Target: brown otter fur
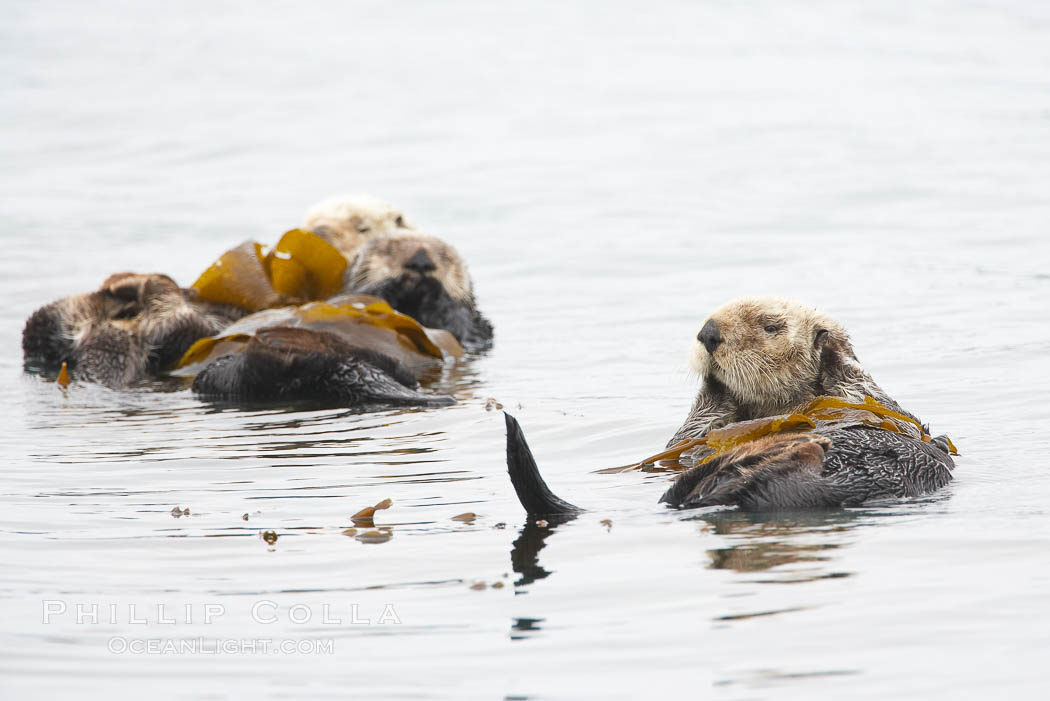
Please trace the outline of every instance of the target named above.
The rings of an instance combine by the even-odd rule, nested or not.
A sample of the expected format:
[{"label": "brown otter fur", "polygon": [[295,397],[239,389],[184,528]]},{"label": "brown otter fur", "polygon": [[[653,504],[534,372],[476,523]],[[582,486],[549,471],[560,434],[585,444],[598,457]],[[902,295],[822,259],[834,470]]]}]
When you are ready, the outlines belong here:
[{"label": "brown otter fur", "polygon": [[125,387],[163,372],[197,339],[214,334],[244,313],[232,307],[197,301],[193,291],[180,288],[170,277],[160,274],[118,273],[107,278],[97,291],[64,298],[40,308],[29,317],[23,332],[23,349],[26,368],[31,370],[54,371],[66,361],[75,379],[97,382],[113,388]]},{"label": "brown otter fur", "polygon": [[690,355],[693,367],[702,377],[702,386],[686,420],[671,439],[668,446],[686,438],[701,438],[707,431],[730,423],[789,412],[795,406],[821,395],[833,396],[860,403],[867,395],[896,411],[907,414],[873,379],[859,363],[844,327],[826,314],[793,301],[776,297],[747,297],[730,302],[705,320]]}]

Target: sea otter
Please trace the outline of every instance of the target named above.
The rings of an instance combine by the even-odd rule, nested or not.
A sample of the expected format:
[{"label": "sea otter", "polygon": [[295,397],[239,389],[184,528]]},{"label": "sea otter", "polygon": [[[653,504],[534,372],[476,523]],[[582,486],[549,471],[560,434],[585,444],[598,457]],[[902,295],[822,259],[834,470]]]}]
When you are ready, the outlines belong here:
[{"label": "sea otter", "polygon": [[[792,301],[771,297],[751,297],[729,303],[703,321],[692,354],[693,365],[702,376],[702,387],[687,418],[667,445],[679,447],[676,457],[687,468],[660,500],[680,509],[724,504],[750,510],[777,510],[853,506],[874,498],[915,496],[938,489],[952,480],[951,442],[945,437],[930,439],[924,426],[881,389],[859,363],[843,327],[825,314]],[[553,495],[544,482],[515,419],[507,417],[507,463],[519,500],[531,514],[570,514],[579,509]],[[763,417],[781,416],[792,429],[763,434]],[[682,449],[718,434],[721,453],[706,444],[694,451]],[[843,408],[822,413],[812,410],[822,403]],[[797,413],[809,411],[815,420]]]},{"label": "sea otter", "polygon": [[368,240],[375,237],[405,231],[414,230],[414,226],[407,221],[403,213],[387,202],[369,195],[342,195],[326,199],[311,206],[306,213],[303,226],[326,240],[340,251],[348,260],[352,260],[359,247]]},{"label": "sea otter", "polygon": [[235,307],[199,301],[192,290],[181,289],[170,277],[160,274],[119,273],[112,275],[94,292],[64,298],[36,310],[27,321],[23,334],[24,362],[27,370],[56,373],[64,361],[75,379],[99,383],[112,388],[127,387],[164,371],[199,338],[214,334],[245,313]]},{"label": "sea otter", "polygon": [[370,294],[383,298],[399,311],[413,317],[426,327],[449,330],[467,349],[479,351],[491,345],[493,330],[490,322],[477,310],[472,283],[464,261],[452,246],[435,237],[418,233],[400,232],[371,239],[360,248],[347,274],[347,289],[352,292]]},{"label": "sea otter", "polygon": [[[364,294],[382,298],[396,310],[411,317],[425,327],[447,331],[467,350],[483,350],[491,344],[493,327],[475,307],[472,282],[462,259],[452,246],[435,237],[416,233],[396,233],[373,238],[361,247],[347,275],[346,292],[327,301],[337,306]],[[244,400],[269,399],[367,398],[377,403],[387,396],[390,403],[431,405],[452,400],[447,397],[434,397],[415,392],[415,383],[399,395],[392,391],[388,381],[371,396],[357,385],[333,388],[326,394],[312,377],[323,358],[326,367],[337,368],[347,347],[358,348],[353,338],[335,338],[331,332],[321,331],[311,337],[300,336],[296,343],[274,344],[271,338],[256,338],[236,360],[217,358],[198,375],[193,384],[194,392],[207,398]],[[391,357],[384,357],[381,364],[373,363],[370,372],[388,375],[389,381],[400,382],[399,377],[419,378],[410,368]],[[378,353],[355,359],[360,366],[367,365]],[[326,370],[336,378],[350,377],[344,371]],[[285,327],[275,326],[269,330],[276,331]]]}]

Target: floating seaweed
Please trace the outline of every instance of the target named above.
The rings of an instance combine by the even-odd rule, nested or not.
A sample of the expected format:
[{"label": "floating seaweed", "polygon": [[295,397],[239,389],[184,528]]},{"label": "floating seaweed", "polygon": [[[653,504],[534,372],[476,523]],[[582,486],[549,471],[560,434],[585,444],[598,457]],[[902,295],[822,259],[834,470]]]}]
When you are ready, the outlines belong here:
[{"label": "floating seaweed", "polygon": [[[837,397],[821,396],[795,408],[791,413],[733,423],[710,431],[704,437],[683,440],[661,452],[627,466],[602,469],[598,473],[614,473],[636,470],[649,472],[682,471],[707,462],[741,445],[769,435],[802,432],[829,427],[864,426],[904,435],[926,442],[933,440],[925,427],[910,417],[892,410],[868,396],[863,403],[853,403]],[[955,445],[945,436],[951,454],[958,455]]]}]

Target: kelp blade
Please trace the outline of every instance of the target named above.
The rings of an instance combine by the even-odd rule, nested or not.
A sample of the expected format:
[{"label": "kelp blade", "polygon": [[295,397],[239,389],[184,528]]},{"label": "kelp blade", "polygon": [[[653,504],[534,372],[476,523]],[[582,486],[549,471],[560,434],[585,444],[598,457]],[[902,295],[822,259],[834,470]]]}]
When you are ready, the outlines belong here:
[{"label": "kelp blade", "polygon": [[[417,375],[448,356],[459,357],[463,350],[450,334],[445,339],[439,330],[426,329],[413,319],[394,310],[383,300],[366,294],[340,297],[343,304],[315,302],[299,306],[263,310],[242,318],[219,335],[197,341],[179,361],[175,375],[192,376],[214,359],[233,352],[239,352],[255,333],[264,328],[283,327],[301,328],[332,333],[355,347],[373,350],[393,358]],[[435,335],[441,345],[430,339]]]},{"label": "kelp blade", "polygon": [[[652,471],[681,471],[706,462],[739,446],[762,437],[774,434],[801,432],[831,425],[862,425],[908,436],[928,443],[932,438],[917,421],[887,407],[870,397],[866,397],[864,403],[855,403],[829,396],[820,396],[796,408],[792,413],[738,422],[710,431],[702,438],[684,440],[659,453],[627,466],[597,470],[600,474],[635,470]],[[954,444],[946,437],[951,454],[958,454]],[[685,453],[690,453],[688,463],[679,462]]]},{"label": "kelp blade", "polygon": [[282,302],[281,298],[274,290],[264,265],[261,245],[249,240],[222,254],[192,285],[201,299],[219,303],[230,304],[247,310],[256,311],[274,306]]},{"label": "kelp blade", "polygon": [[300,300],[317,300],[326,299],[338,293],[342,287],[344,274],[347,267],[347,260],[340,251],[314,233],[300,229],[293,229],[284,234],[266,258],[266,263],[273,289],[280,295]]}]

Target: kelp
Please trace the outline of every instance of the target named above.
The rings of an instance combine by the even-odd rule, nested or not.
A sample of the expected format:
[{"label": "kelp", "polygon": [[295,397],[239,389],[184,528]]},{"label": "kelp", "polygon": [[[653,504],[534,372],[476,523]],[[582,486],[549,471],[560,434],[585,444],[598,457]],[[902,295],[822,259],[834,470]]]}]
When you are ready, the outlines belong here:
[{"label": "kelp", "polygon": [[301,229],[294,229],[285,233],[271,250],[256,242],[247,241],[226,252],[192,284],[200,299],[218,303],[230,304],[251,311],[258,311],[275,307],[331,297],[340,291],[348,261],[334,246],[315,234]]},{"label": "kelp", "polygon": [[369,295],[344,295],[327,302],[312,302],[304,305],[263,310],[242,318],[217,335],[197,340],[179,360],[172,374],[179,376],[194,376],[206,365],[216,358],[241,351],[259,329],[280,326],[330,332],[355,347],[371,349],[393,358],[413,370],[420,369],[446,357],[461,357],[464,350],[448,331],[424,328],[411,317],[396,311],[385,300]]},{"label": "kelp", "polygon": [[304,300],[317,300],[329,298],[339,292],[343,283],[343,276],[347,266],[347,260],[335,247],[311,232],[300,229],[294,229],[285,233],[266,257],[266,265],[273,288],[277,294]]},{"label": "kelp", "polygon": [[[837,397],[821,396],[795,408],[791,413],[733,423],[710,431],[704,437],[684,440],[659,453],[627,466],[596,470],[600,473],[613,473],[636,470],[649,472],[682,471],[707,462],[741,445],[769,435],[787,433],[799,433],[826,427],[864,426],[905,435],[924,442],[932,440],[925,427],[910,417],[890,409],[871,397],[865,397],[864,403],[853,403]],[[945,436],[950,452],[954,455],[958,454],[955,445]],[[680,460],[687,452],[690,458],[686,463]]]}]

